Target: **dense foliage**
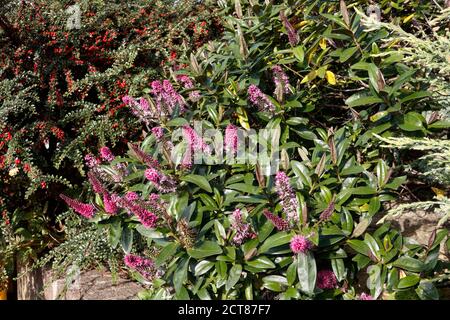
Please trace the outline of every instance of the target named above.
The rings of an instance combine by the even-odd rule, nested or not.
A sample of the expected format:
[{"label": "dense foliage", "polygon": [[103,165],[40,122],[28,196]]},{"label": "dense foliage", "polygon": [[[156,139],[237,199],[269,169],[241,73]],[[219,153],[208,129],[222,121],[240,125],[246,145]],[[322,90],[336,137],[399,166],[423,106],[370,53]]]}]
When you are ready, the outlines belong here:
[{"label": "dense foliage", "polygon": [[[393,136],[409,138],[425,137],[446,138],[449,123],[441,101],[435,98],[436,84],[426,78],[441,70],[430,65],[428,70],[416,67],[422,61],[406,58],[415,52],[400,49],[409,42],[395,40],[396,32],[430,32],[423,26],[427,19],[415,15],[421,12],[431,15],[438,11],[429,4],[417,6],[414,15],[394,1],[404,15],[399,22],[391,1],[381,2],[383,17],[404,27],[384,24],[364,14],[366,1],[242,1],[221,1],[224,32],[219,40],[209,42],[184,62],[190,66],[185,69],[173,68],[170,79],[152,82],[147,94],[126,96],[123,100],[142,123],[145,139],[140,143],[130,143],[128,153],[116,156],[105,146],[90,163],[89,179],[95,196],[91,203],[83,203],[62,195],[67,204],[101,229],[107,228],[111,247],[121,246],[125,253],[125,263],[140,281],[150,286],[140,298],[245,299],[439,299],[436,282],[449,282],[448,264],[439,258],[440,248],[448,236],[448,230],[442,223],[431,236],[428,245],[421,245],[403,236],[388,223],[374,225],[383,211],[383,203],[397,199],[399,187],[406,181],[397,156],[380,147],[382,140]],[[276,172],[268,176],[261,157],[242,164],[232,163],[232,156],[239,150],[239,134],[269,129],[269,142],[262,150],[280,154]],[[219,151],[198,127],[200,122],[203,129],[217,129],[225,133],[225,163],[193,163],[192,152]],[[448,81],[448,74],[440,73],[443,81]],[[445,31],[435,30],[442,38]]]}]

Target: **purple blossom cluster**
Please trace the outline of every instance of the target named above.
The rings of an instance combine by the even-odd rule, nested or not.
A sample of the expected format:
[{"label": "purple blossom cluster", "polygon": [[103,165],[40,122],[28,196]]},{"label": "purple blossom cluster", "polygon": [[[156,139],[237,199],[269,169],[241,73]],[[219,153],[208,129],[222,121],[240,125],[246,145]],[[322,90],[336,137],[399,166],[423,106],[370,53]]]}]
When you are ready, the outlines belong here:
[{"label": "purple blossom cluster", "polygon": [[161,140],[164,135],[164,129],[161,127],[155,127],[151,129],[152,134],[156,137],[157,141],[161,141]]},{"label": "purple blossom cluster", "polygon": [[207,154],[211,154],[211,149],[197,133],[195,130],[188,125],[184,125],[182,129],[183,136],[187,143],[187,147],[186,151],[182,160],[181,166],[188,169],[192,167],[192,159],[194,155],[194,152],[204,152]]},{"label": "purple blossom cluster", "polygon": [[190,149],[194,151],[203,151],[207,153],[211,152],[210,148],[197,133],[195,130],[188,125],[184,125],[183,128],[183,135],[187,141]]},{"label": "purple blossom cluster", "polygon": [[291,239],[290,243],[290,247],[293,253],[295,254],[308,252],[311,248],[312,246],[311,242],[305,237],[300,235],[296,235]]},{"label": "purple blossom cluster", "polygon": [[257,236],[256,235],[252,230],[251,232],[251,226],[243,220],[242,214],[240,209],[236,209],[233,213],[232,215],[231,224],[232,227],[236,232],[233,238],[233,242],[237,245],[241,245],[246,239],[253,239]]},{"label": "purple blossom cluster", "polygon": [[160,166],[158,161],[148,154],[143,151],[138,145],[134,144],[129,144],[130,147],[138,159],[144,163],[146,165],[150,167],[159,168]]},{"label": "purple blossom cluster", "polygon": [[159,114],[170,115],[173,113],[177,106],[179,107],[179,112],[182,113],[185,111],[185,106],[186,104],[183,98],[173,87],[169,80],[165,80],[161,81],[156,80],[151,83],[151,91],[153,96],[155,100],[157,110]]},{"label": "purple blossom cluster", "polygon": [[370,294],[362,293],[361,293],[359,297],[359,300],[374,300],[372,296]]},{"label": "purple blossom cluster", "polygon": [[[185,89],[192,89],[194,88],[194,84],[191,78],[190,78],[186,75],[178,75],[177,77],[177,81],[178,81],[182,84]],[[199,100],[201,96],[200,93],[200,91],[196,90],[189,92],[189,99],[193,102],[195,102]]]},{"label": "purple blossom cluster", "polygon": [[87,154],[84,158],[86,165],[90,168],[94,168],[98,166],[101,162],[101,160],[97,158],[93,155],[91,154]]},{"label": "purple blossom cluster", "polygon": [[158,220],[158,216],[152,211],[148,209],[148,205],[143,201],[140,198],[136,193],[132,192],[128,192],[124,197],[117,197],[116,200],[117,205],[125,209],[131,214],[135,215],[143,225],[147,228],[152,228],[156,227]]},{"label": "purple blossom cluster", "polygon": [[282,21],[283,25],[287,31],[289,42],[292,46],[296,46],[299,43],[300,39],[298,33],[291,24],[285,15],[283,11],[281,11],[280,14],[280,18]]},{"label": "purple blossom cluster", "polygon": [[277,95],[277,92],[281,92],[285,94],[289,94],[289,89],[290,85],[288,76],[286,74],[281,67],[281,66],[277,65],[273,67],[272,68],[273,76],[273,80],[275,84],[276,88],[274,94],[275,95]]},{"label": "purple blossom cluster", "polygon": [[147,100],[143,97],[140,98],[139,101],[130,96],[126,95],[122,99],[123,102],[131,108],[131,112],[144,123],[148,124],[150,119],[154,118],[158,117],[157,116],[150,106]]},{"label": "purple blossom cluster", "polygon": [[155,264],[152,260],[135,255],[129,254],[124,257],[124,262],[127,267],[137,272],[147,279],[148,280],[152,280],[155,276],[157,272],[157,270]]},{"label": "purple blossom cluster", "polygon": [[275,180],[275,185],[276,191],[280,199],[280,202],[288,220],[292,224],[298,222],[298,216],[297,209],[299,208],[299,204],[295,193],[293,189],[290,185],[288,176],[283,171],[279,171],[276,175]]},{"label": "purple blossom cluster", "polygon": [[89,171],[87,175],[88,177],[88,179],[95,193],[102,194],[106,192],[106,191],[103,185],[93,171]]},{"label": "purple blossom cluster", "polygon": [[154,168],[148,168],[147,170],[146,168],[144,175],[146,179],[150,181],[159,192],[165,193],[174,192],[176,189],[176,183],[170,176],[166,175],[162,172]]},{"label": "purple blossom cluster", "polygon": [[101,194],[103,197],[103,201],[105,212],[112,215],[117,213],[118,209],[118,208],[113,198],[108,192],[99,179],[95,173],[96,171],[97,170],[93,169],[92,170],[88,172],[88,178],[93,189],[95,193]]},{"label": "purple blossom cluster", "polygon": [[280,217],[275,215],[269,211],[265,209],[263,213],[267,219],[280,231],[288,230],[289,228],[289,223],[284,219]]},{"label": "purple blossom cluster", "polygon": [[235,125],[230,124],[226,127],[225,134],[225,140],[224,138],[225,147],[226,151],[230,151],[232,155],[236,154],[236,153],[238,149],[238,129]]},{"label": "purple blossom cluster", "polygon": [[112,215],[117,213],[118,209],[119,209],[116,203],[115,198],[108,193],[106,191],[103,195],[103,201],[105,212]]},{"label": "purple blossom cluster", "polygon": [[257,86],[253,84],[249,86],[248,90],[248,94],[250,102],[257,107],[260,111],[274,113],[275,111],[275,107],[273,104],[268,98]]},{"label": "purple blossom cluster", "polygon": [[114,160],[115,158],[115,157],[111,151],[108,147],[105,146],[100,148],[100,152],[101,158],[105,161],[110,162]]},{"label": "purple blossom cluster", "polygon": [[332,289],[336,288],[338,284],[337,281],[336,277],[333,271],[329,270],[322,270],[317,273],[317,279],[316,284],[318,288],[323,289]]}]

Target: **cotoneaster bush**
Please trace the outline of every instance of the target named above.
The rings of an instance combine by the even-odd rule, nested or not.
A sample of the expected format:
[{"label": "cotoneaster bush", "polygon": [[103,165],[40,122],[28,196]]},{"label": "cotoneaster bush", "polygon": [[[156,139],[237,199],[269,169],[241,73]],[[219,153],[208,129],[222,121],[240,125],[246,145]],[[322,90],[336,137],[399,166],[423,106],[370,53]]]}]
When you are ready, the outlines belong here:
[{"label": "cotoneaster bush", "polygon": [[[211,42],[190,58],[188,70],[174,68],[171,78],[153,82],[147,96],[124,96],[124,101],[142,122],[146,137],[142,143],[130,143],[127,155],[114,155],[108,147],[101,148],[99,157],[91,157],[89,178],[95,198],[88,204],[64,195],[60,196],[71,208],[99,227],[108,229],[110,245],[121,246],[125,253],[124,262],[138,280],[150,287],[140,298],[156,299],[439,299],[439,293],[434,282],[449,281],[445,271],[446,264],[438,258],[440,246],[448,234],[448,229],[441,229],[432,234],[428,245],[424,246],[404,237],[387,223],[374,227],[385,202],[395,199],[396,191],[405,180],[391,165],[392,159],[378,148],[380,142],[372,133],[384,135],[430,135],[446,126],[424,119],[419,113],[432,107],[433,101],[426,100],[426,87],[413,86],[412,76],[419,71],[402,64],[402,57],[381,42],[390,35],[384,27],[370,32],[361,23],[361,15],[341,5],[322,3],[308,5],[306,1],[290,1],[267,5],[254,1],[238,2],[224,8],[225,31],[221,41]],[[262,148],[276,153],[278,141],[280,157],[275,175],[265,175],[263,160],[236,165],[229,162],[240,147],[241,132],[269,129],[269,143]],[[192,157],[202,151],[217,155],[210,138],[203,135],[204,129],[219,129],[224,135],[225,164],[194,163]],[[203,130],[195,130],[200,121]]]},{"label": "cotoneaster bush", "polygon": [[[176,4],[172,1],[135,1],[131,3],[108,1],[1,1],[0,20],[0,132],[0,211],[7,210],[9,216],[20,214],[27,217],[17,228],[26,243],[36,242],[32,238],[45,231],[44,239],[49,232],[56,237],[56,232],[44,224],[42,230],[30,235],[29,224],[37,225],[39,221],[30,222],[34,216],[44,216],[51,224],[61,208],[55,199],[60,192],[71,187],[79,190],[85,174],[84,155],[109,142],[118,150],[123,150],[127,139],[140,137],[140,129],[123,108],[122,97],[129,93],[141,95],[152,79],[160,77],[176,58],[186,50],[195,49],[219,32],[217,28],[211,28],[217,23],[214,11],[194,1],[185,1],[181,4]],[[80,28],[68,28],[67,23],[76,11],[65,11],[73,5],[78,6],[80,15]]]}]

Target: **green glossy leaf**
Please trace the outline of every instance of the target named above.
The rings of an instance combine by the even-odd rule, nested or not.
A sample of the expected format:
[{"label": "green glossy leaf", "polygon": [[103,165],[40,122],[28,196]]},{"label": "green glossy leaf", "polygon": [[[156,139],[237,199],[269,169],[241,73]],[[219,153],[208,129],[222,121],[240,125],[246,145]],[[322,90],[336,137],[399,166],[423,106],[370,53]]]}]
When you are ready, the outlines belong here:
[{"label": "green glossy leaf", "polygon": [[228,291],[234,287],[238,282],[241,276],[242,271],[242,267],[240,264],[237,264],[233,265],[229,272],[228,281],[227,279],[226,286],[226,290]]},{"label": "green glossy leaf", "polygon": [[316,282],[317,273],[316,262],[314,257],[310,251],[306,253],[298,253],[297,258],[297,272],[299,281],[300,289],[304,292],[309,295],[313,294]]},{"label": "green glossy leaf", "polygon": [[401,278],[398,283],[397,287],[400,289],[402,289],[414,286],[420,281],[420,277],[416,275],[408,275],[408,276]]},{"label": "green glossy leaf", "polygon": [[191,174],[181,178],[181,180],[189,182],[194,184],[198,186],[204,190],[208,192],[212,192],[212,189],[207,179],[203,176],[192,174]]},{"label": "green glossy leaf", "polygon": [[264,243],[262,244],[258,250],[259,254],[262,254],[266,252],[270,249],[279,246],[284,245],[290,242],[290,241],[292,237],[293,236],[285,232],[279,232],[275,234],[266,239]]},{"label": "green glossy leaf", "polygon": [[174,287],[176,291],[176,292],[180,292],[181,288],[182,288],[185,281],[186,281],[188,272],[189,258],[185,257],[186,258],[182,258],[177,267],[177,268],[174,273],[173,279]]},{"label": "green glossy leaf", "polygon": [[204,261],[200,261],[195,267],[195,268],[194,272],[195,276],[200,276],[208,272],[215,264],[214,262],[206,260],[202,260]]},{"label": "green glossy leaf", "polygon": [[170,242],[162,249],[155,261],[156,266],[158,267],[165,263],[169,258],[173,257],[173,256],[176,252],[179,246],[179,244],[175,242]]},{"label": "green glossy leaf", "polygon": [[349,107],[356,107],[381,103],[385,102],[381,98],[374,96],[363,96],[357,95],[359,96],[354,95],[347,99],[345,102]]},{"label": "green glossy leaf", "polygon": [[359,253],[368,257],[370,249],[369,248],[365,242],[360,240],[352,239],[353,240],[348,240],[347,243],[352,249]]},{"label": "green glossy leaf", "polygon": [[405,256],[403,256],[398,259],[392,263],[392,265],[405,270],[413,272],[423,272],[426,266],[423,262],[417,259],[411,257]]},{"label": "green glossy leaf", "polygon": [[197,247],[190,249],[188,249],[188,254],[192,257],[196,259],[201,259],[210,256],[217,255],[222,253],[222,250],[218,243],[211,241],[204,241]]},{"label": "green glossy leaf", "polygon": [[259,269],[271,269],[276,267],[274,263],[268,258],[264,256],[260,256],[250,261],[247,261],[247,265]]},{"label": "green glossy leaf", "polygon": [[120,240],[123,251],[127,254],[129,254],[131,251],[133,243],[133,229],[128,228],[124,227],[122,231],[121,238],[121,240]]}]

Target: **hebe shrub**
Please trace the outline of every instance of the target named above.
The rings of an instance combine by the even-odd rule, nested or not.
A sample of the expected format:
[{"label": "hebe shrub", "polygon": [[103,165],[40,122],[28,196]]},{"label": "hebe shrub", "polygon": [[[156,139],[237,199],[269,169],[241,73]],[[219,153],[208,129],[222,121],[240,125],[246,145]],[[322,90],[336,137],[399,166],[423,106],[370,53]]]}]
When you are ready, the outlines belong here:
[{"label": "hebe shrub", "polygon": [[[189,69],[174,68],[172,78],[153,82],[147,96],[126,96],[124,101],[144,125],[147,136],[141,144],[130,144],[127,155],[115,156],[107,147],[101,150],[99,159],[91,162],[90,181],[95,198],[88,204],[61,195],[67,204],[90,221],[109,230],[109,242],[114,247],[121,246],[125,253],[124,262],[140,282],[150,285],[140,298],[225,299],[437,299],[440,295],[434,283],[448,280],[445,265],[439,258],[440,245],[448,235],[448,229],[441,229],[432,234],[427,245],[420,245],[402,235],[388,224],[374,225],[383,209],[383,204],[396,198],[397,190],[406,179],[389,164],[393,159],[379,148],[380,141],[374,135],[437,135],[447,126],[437,118],[426,118],[421,114],[431,109],[435,103],[428,97],[426,83],[415,83],[413,76],[418,70],[402,63],[402,55],[386,46],[382,40],[389,38],[389,31],[383,27],[368,31],[360,14],[346,8],[345,3],[290,1],[265,4],[254,1],[237,1],[229,5],[223,0],[225,32],[221,40],[207,44],[189,59]],[[230,160],[242,141],[238,139],[240,130],[269,129],[275,142],[279,141],[280,157],[275,175],[264,175],[264,163],[221,164],[195,163],[191,157],[203,151],[213,153],[213,146],[200,130],[194,130],[196,120],[206,129],[218,129],[225,133],[225,159]],[[268,143],[266,149],[277,152],[276,143]],[[177,133],[184,138],[180,144],[176,139]]]}]

